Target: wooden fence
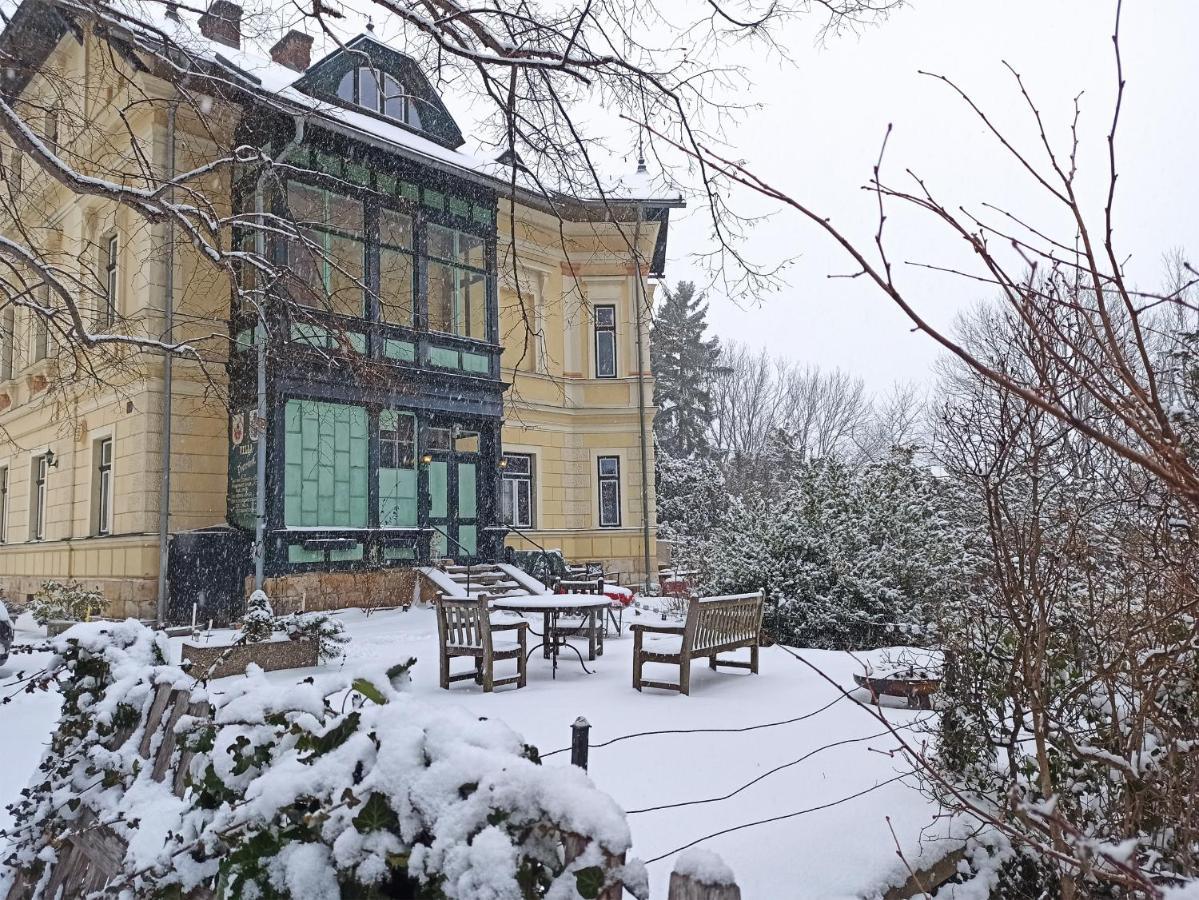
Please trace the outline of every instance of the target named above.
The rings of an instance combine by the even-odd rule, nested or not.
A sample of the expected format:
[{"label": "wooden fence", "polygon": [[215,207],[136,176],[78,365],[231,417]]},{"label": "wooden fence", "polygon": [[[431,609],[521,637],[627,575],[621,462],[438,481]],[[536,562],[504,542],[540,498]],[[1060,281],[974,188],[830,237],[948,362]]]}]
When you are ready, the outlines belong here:
[{"label": "wooden fence", "polygon": [[[93,813],[85,809],[72,829],[62,840],[42,897],[76,898],[105,887],[123,870],[127,846],[125,841],[107,826],[98,822]],[[174,794],[182,798],[186,771],[192,757],[191,751],[182,751],[172,767],[177,743],[174,737],[175,726],[183,715],[204,716],[211,714],[209,704],[190,701],[190,691],[159,685],[153,698],[137,753],[152,766],[151,774],[156,781],[164,782],[169,776]],[[36,885],[19,871],[5,900],[29,900]],[[115,733],[105,744],[111,749],[119,748],[133,735],[132,726]],[[214,894],[206,888],[198,888],[186,895],[186,900],[212,900]],[[158,733],[163,735],[151,760],[151,748]]]}]

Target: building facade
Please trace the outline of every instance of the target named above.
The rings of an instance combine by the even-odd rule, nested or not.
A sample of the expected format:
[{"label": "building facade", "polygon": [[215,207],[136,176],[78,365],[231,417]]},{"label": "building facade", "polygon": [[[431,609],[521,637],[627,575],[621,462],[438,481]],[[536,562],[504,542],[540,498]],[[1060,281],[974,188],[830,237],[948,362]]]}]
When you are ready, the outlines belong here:
[{"label": "building facade", "polygon": [[[211,106],[179,102],[178,68],[158,29],[101,30],[40,1],[26,0],[0,40],[30,64],[6,75],[3,93],[70,168],[135,189],[158,185],[176,172],[200,173],[183,185],[223,221],[232,252],[216,267],[197,250],[187,227],[147,217],[101,194],[76,190],[28,147],[2,146],[7,233],[37,245],[41,259],[70,272],[91,331],[188,344],[195,351],[171,358],[107,348],[99,358],[80,350],[60,323],[11,300],[0,311],[0,586],[19,599],[50,579],[75,579],[105,591],[115,615],[155,615],[162,562],[173,554],[172,592],[185,609],[222,575],[249,578],[257,560],[270,590],[313,606],[375,602],[415,588],[420,567],[446,558],[465,563],[500,559],[506,547],[560,549],[571,561],[599,561],[629,581],[653,572],[652,381],[648,369],[649,274],[661,266],[669,201],[627,193],[596,202],[510,190],[511,168],[467,156],[457,124],[414,61],[366,34],[310,66],[310,40],[292,31],[265,58],[242,45],[239,7],[219,0],[192,27],[177,23],[192,83],[210,91]],[[282,165],[209,165],[234,147],[258,147]],[[197,549],[218,541],[235,550],[196,579]],[[31,295],[54,309],[54,293],[30,277]]]}]

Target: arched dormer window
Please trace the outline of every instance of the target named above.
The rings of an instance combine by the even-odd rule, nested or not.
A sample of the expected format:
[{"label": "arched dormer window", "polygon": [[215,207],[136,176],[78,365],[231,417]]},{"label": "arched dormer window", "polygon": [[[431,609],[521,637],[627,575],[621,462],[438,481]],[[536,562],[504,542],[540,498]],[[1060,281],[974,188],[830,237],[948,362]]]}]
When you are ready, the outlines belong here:
[{"label": "arched dormer window", "polygon": [[338,83],[337,96],[341,99],[415,128],[421,128],[421,120],[417,105],[417,98],[406,89],[400,81],[391,75],[369,67],[363,66],[346,72]]}]

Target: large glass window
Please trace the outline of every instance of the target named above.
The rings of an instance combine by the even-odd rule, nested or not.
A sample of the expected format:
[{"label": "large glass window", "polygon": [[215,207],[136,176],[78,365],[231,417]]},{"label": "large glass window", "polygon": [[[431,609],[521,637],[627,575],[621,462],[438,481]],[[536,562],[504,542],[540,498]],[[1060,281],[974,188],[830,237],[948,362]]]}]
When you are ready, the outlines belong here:
[{"label": "large glass window", "polygon": [[288,242],[288,265],[292,279],[289,295],[299,304],[359,318],[364,315],[363,290],[364,267],[363,206],[359,201],[296,182],[289,182],[287,196],[289,212],[300,236]]},{"label": "large glass window", "polygon": [[412,414],[383,409],[379,418],[379,523],[381,527],[414,527],[417,523],[417,498],[416,437],[415,419]]},{"label": "large glass window", "polygon": [[482,340],[487,339],[487,306],[485,242],[483,238],[441,226],[430,226],[427,234],[428,274],[428,310],[430,330]]},{"label": "large glass window", "polygon": [[[291,300],[299,306],[393,326],[422,329],[477,341],[493,339],[496,326],[490,309],[494,263],[487,237],[429,222],[440,215],[415,207],[391,208],[376,200],[360,200],[294,181],[287,186],[287,214],[295,225],[297,236],[286,240],[287,288]],[[434,341],[419,349],[410,337],[383,330],[379,343],[382,356],[402,362],[416,362],[483,376],[492,375],[492,356],[471,348]],[[300,308],[291,319],[291,339],[327,350],[368,353],[368,332],[364,327],[334,326],[317,315],[306,316]]]},{"label": "large glass window", "polygon": [[380,276],[379,295],[382,319],[386,323],[408,326],[413,325],[414,293],[413,229],[411,216],[385,208],[380,214]]},{"label": "large glass window", "polygon": [[522,528],[533,528],[534,464],[532,454],[504,454],[502,459],[504,468],[501,489],[501,510],[503,521],[507,524]]},{"label": "large glass window", "polygon": [[286,427],[284,492],[284,519],[286,525],[304,527],[366,527],[368,523],[368,437],[366,409],[357,406],[302,400],[288,400],[285,411]]},{"label": "large glass window", "polygon": [[620,461],[618,456],[601,456],[597,459],[599,491],[599,523],[601,527],[619,527],[621,523],[620,480]]}]

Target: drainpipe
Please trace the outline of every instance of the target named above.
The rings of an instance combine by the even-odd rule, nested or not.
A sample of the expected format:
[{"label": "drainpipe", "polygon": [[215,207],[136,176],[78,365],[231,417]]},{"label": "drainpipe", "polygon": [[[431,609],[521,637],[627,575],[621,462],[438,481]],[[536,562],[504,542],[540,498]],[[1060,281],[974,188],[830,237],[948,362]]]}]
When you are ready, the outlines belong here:
[{"label": "drainpipe", "polygon": [[[157,621],[160,626],[166,622],[167,610],[167,579],[168,571],[173,397],[173,353],[167,350],[163,360],[162,445],[159,523],[159,566],[157,596]],[[166,253],[164,287],[164,340],[168,345],[173,341],[175,251],[174,246],[175,231],[173,219],[169,216],[166,221]],[[178,102],[175,98],[167,110],[166,159],[166,176],[169,183],[176,175],[176,115]],[[168,188],[168,204],[174,200],[174,189]]]},{"label": "drainpipe", "polygon": [[[260,304],[258,322],[256,326],[257,376],[257,410],[258,422],[264,425],[256,446],[256,518],[254,551],[255,571],[255,590],[262,590],[265,578],[266,477],[267,471],[267,367],[267,333],[264,296]],[[255,249],[260,258],[266,258],[266,238],[262,223],[264,212],[263,180],[268,173],[268,168],[259,176],[255,188],[255,209],[257,228],[255,239]],[[305,133],[305,120],[296,115],[294,136],[276,158],[280,160],[285,159],[295,147],[302,143]]]},{"label": "drainpipe", "polygon": [[[636,208],[634,249],[635,275],[635,311],[638,409],[640,437],[642,522],[643,551],[646,589],[651,585],[653,578],[651,567],[649,504],[648,482],[651,475],[648,464],[648,437],[645,410],[645,385],[644,374],[645,368],[643,338],[643,306],[646,302],[639,241],[644,209],[639,203]],[[638,169],[644,171],[643,159]]]}]

